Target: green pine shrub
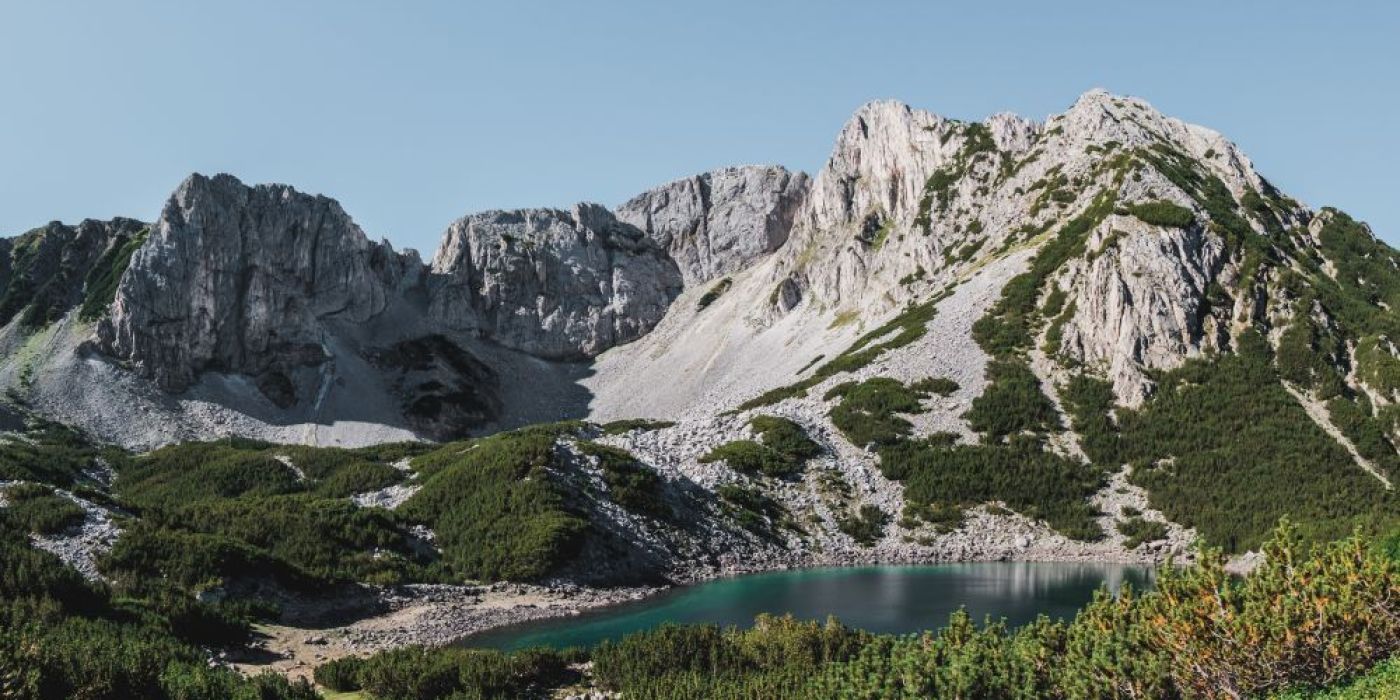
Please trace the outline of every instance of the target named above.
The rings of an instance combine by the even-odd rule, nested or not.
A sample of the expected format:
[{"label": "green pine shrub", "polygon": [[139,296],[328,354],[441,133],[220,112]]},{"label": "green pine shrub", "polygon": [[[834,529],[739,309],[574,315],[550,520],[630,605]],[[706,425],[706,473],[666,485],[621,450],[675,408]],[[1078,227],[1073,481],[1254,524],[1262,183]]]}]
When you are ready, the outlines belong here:
[{"label": "green pine shrub", "polygon": [[1127,209],[1133,216],[1150,225],[1175,228],[1188,228],[1194,221],[1194,215],[1191,210],[1171,202],[1165,201],[1153,201],[1129,205]]}]

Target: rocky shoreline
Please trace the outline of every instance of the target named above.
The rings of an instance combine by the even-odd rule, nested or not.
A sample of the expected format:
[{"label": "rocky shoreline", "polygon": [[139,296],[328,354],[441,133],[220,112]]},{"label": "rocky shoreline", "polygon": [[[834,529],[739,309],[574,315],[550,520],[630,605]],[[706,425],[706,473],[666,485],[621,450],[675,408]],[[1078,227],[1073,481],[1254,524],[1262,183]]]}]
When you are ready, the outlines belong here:
[{"label": "rocky shoreline", "polygon": [[328,629],[265,624],[257,627],[257,638],[247,651],[223,659],[242,671],[252,673],[270,669],[294,678],[309,677],[317,664],[350,655],[365,655],[391,648],[414,645],[439,646],[450,644],[477,633],[522,622],[577,615],[591,609],[642,599],[665,589],[660,587],[591,588],[568,584],[542,585],[501,583],[486,585],[452,585],[430,584],[401,586],[381,591],[378,599],[389,611]]},{"label": "rocky shoreline", "polygon": [[752,565],[696,569],[684,581],[673,585],[597,588],[568,583],[463,585],[420,584],[384,589],[378,598],[389,611],[338,626],[323,628],[266,625],[257,627],[258,637],[248,652],[224,659],[247,674],[273,670],[293,678],[310,678],[315,666],[334,659],[412,645],[439,646],[460,643],[473,635],[520,623],[576,616],[618,604],[641,601],[678,586],[694,585],[723,578],[768,572],[814,568],[879,565],[920,565],[995,561],[1048,562],[1160,563],[1167,560],[1167,551],[1155,558],[1136,556],[1126,551],[1122,557],[1085,556],[1081,551],[1027,551],[1032,556],[1012,558],[993,556],[975,558],[919,557],[912,551],[893,557],[894,552],[871,549],[863,552],[850,551],[838,554],[755,561]]}]

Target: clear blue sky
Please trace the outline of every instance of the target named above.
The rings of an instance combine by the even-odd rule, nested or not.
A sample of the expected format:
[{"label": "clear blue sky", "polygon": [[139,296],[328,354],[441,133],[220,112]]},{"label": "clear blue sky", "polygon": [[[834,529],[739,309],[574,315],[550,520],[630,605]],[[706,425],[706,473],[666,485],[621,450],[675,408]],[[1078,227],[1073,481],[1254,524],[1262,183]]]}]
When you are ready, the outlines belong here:
[{"label": "clear blue sky", "polygon": [[248,182],[281,182],[336,197],[370,235],[430,252],[450,220],[475,210],[597,201],[612,205],[663,181],[734,163],[778,163],[813,172],[824,162],[840,125],[863,101],[892,97],[951,117],[978,119],[1003,109],[1042,119],[1093,86],[1144,97],[1165,112],[1216,128],[1239,143],[1276,185],[1311,205],[1335,204],[1364,219],[1392,243],[1400,243],[1400,17],[1393,3],[1331,3],[1317,10],[1280,2],[780,2],[360,2],[354,1],[86,2],[0,0],[0,233],[11,235],[48,221],[124,215],[153,219],[173,187],[189,172],[231,172]]}]

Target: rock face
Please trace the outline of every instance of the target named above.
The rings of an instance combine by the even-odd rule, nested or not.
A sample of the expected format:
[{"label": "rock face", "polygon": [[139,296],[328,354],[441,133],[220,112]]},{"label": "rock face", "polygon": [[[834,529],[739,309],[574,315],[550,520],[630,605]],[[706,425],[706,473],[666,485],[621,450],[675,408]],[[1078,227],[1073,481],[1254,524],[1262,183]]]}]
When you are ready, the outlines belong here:
[{"label": "rock face", "polygon": [[[96,348],[168,393],[184,393],[207,372],[249,377],[262,395],[287,413],[285,420],[333,420],[360,399],[334,398],[337,386],[373,406],[397,405],[407,425],[421,434],[442,438],[501,418],[503,389],[494,364],[481,359],[476,339],[537,358],[567,360],[589,357],[647,332],[659,321],[684,284],[677,266],[657,243],[601,206],[581,203],[569,211],[541,209],[477,213],[451,225],[431,267],[412,252],[397,254],[387,243],[372,243],[335,201],[280,185],[247,186],[230,176],[193,175],[178,187],[115,285],[114,298],[96,332]],[[79,300],[91,261],[71,265],[46,253],[95,257],[144,226],[130,221],[108,231],[92,225],[0,243],[16,250],[0,267],[0,281],[14,288],[13,309],[33,313],[33,288],[63,289],[64,304],[56,306],[53,321]],[[44,286],[54,271],[72,268],[76,283]]]},{"label": "rock face", "polygon": [[[1094,228],[1085,246],[1092,252],[1067,264],[1055,283],[1067,292],[1072,306],[1063,326],[1063,339],[1058,349],[1067,357],[1100,371],[1112,382],[1119,400],[1133,407],[1145,400],[1152,387],[1145,370],[1170,370],[1201,351],[1224,349],[1229,343],[1232,309],[1211,303],[1209,290],[1237,288],[1238,251],[1231,251],[1213,214],[1201,203],[1199,187],[1187,190],[1141,156],[1142,166],[1116,186],[1117,201],[1126,205],[1166,201],[1190,211],[1194,222],[1184,227],[1150,224],[1120,209]],[[1100,164],[1110,151],[1154,154],[1177,153],[1200,169],[1203,177],[1215,178],[1234,200],[1273,189],[1234,145],[1216,132],[1164,116],[1143,101],[1095,90],[1082,95],[1069,111],[1052,119],[1053,129],[1036,146],[1049,156],[1072,160],[1061,170],[1072,180],[1106,170]],[[1305,213],[1295,204],[1277,207],[1277,215],[1290,224],[1301,220]],[[1262,224],[1255,222],[1256,235],[1265,236]],[[1242,300],[1249,294],[1229,294]]]},{"label": "rock face", "polygon": [[[825,306],[837,306],[878,316],[907,300],[910,291],[898,281],[910,275],[923,276],[940,266],[942,255],[953,244],[953,234],[974,218],[968,207],[961,219],[930,215],[928,183],[937,172],[948,176],[954,192],[972,191],[980,184],[972,181],[991,167],[984,163],[964,162],[965,153],[975,142],[1012,155],[1029,147],[1041,128],[1037,123],[1010,115],[997,115],[984,124],[972,124],[949,119],[893,101],[877,101],[862,106],[842,128],[825,166],[815,177],[805,205],[798,214],[791,242],[783,253],[787,275],[796,280],[806,296]],[[998,198],[983,185],[977,202],[993,202]]]},{"label": "rock face", "polygon": [[90,286],[95,295],[110,271],[119,274],[120,270],[111,270],[117,250],[137,237],[147,225],[134,219],[118,218],[109,221],[86,220],[74,227],[54,222],[11,239],[0,239],[0,327],[19,317],[26,326],[40,326],[58,319],[75,305],[85,301],[85,292]]},{"label": "rock face", "polygon": [[746,166],[722,169],[675,181],[637,196],[616,209],[618,219],[639,228],[666,250],[678,266],[686,286],[693,286],[742,269],[757,259],[778,249],[787,241],[796,214],[810,187],[810,179],[803,173],[792,173],[778,166]]},{"label": "rock face", "polygon": [[372,243],[333,199],[303,194],[283,185],[245,186],[234,177],[193,175],[170,198],[145,245],[135,253],[119,287],[109,318],[99,328],[100,345],[106,353],[128,360],[132,368],[169,392],[183,391],[205,369],[252,375],[275,402],[287,403],[288,374],[297,367],[317,364],[326,359],[324,323],[334,320],[363,324],[381,312],[403,278],[410,262],[385,245]]},{"label": "rock face", "polygon": [[956,123],[931,113],[892,101],[880,101],[863,105],[841,129],[828,161],[813,181],[809,204],[802,213],[802,223],[813,231],[828,231],[862,225],[872,215],[880,220],[913,218],[929,175],[938,167],[951,159],[959,144],[944,138]]},{"label": "rock face", "polygon": [[643,335],[659,321],[682,286],[680,271],[664,250],[634,226],[620,222],[611,212],[597,204],[578,204],[570,211],[543,209],[486,212],[465,217],[450,226],[432,262],[433,287],[430,306],[432,318],[453,329],[473,331],[501,345],[543,358],[570,359],[590,356]]},{"label": "rock face", "polygon": [[[978,278],[979,289],[1001,288],[1053,242],[1064,243],[1054,264],[1035,272],[1015,312],[1036,316],[1021,350],[1111,379],[1119,399],[1133,406],[1149,394],[1151,370],[1169,369],[1203,350],[1229,350],[1232,327],[1289,317],[1264,289],[1240,290],[1244,266],[1238,240],[1300,228],[1313,214],[1273,189],[1234,145],[1214,131],[1166,117],[1141,100],[1093,90],[1042,123],[1003,113],[979,122],[953,120],[888,100],[866,104],[841,128],[826,164],[814,178],[771,165],[727,168],[671,182],[634,197],[612,212],[598,205],[476,213],[450,224],[430,264],[369,240],[334,201],[275,185],[248,187],[229,176],[193,176],[178,188],[126,270],[98,335],[98,348],[168,392],[186,391],[205,371],[248,376],[279,406],[296,406],[362,369],[408,414],[422,413],[414,427],[435,435],[509,411],[500,396],[546,366],[583,395],[590,411],[635,409],[632,381],[673,381],[709,404],[685,408],[711,413],[788,382],[908,307]],[[139,222],[113,222],[0,241],[0,316],[52,319],[83,299],[89,275],[116,240],[131,241]],[[1190,225],[1153,224],[1130,213],[1138,205],[1168,203],[1191,211]],[[621,389],[575,380],[576,363],[648,335],[645,343],[609,355],[588,369]],[[997,299],[992,290],[964,308],[956,328],[970,327]],[[981,344],[958,347],[973,372],[986,361]],[[725,277],[723,299],[706,298]]]},{"label": "rock face", "polygon": [[1227,253],[1219,239],[1208,235],[1202,227],[1157,229],[1129,216],[1113,216],[1105,224],[1103,231],[1120,231],[1119,239],[1109,243],[1110,252],[1073,265],[1079,272],[1074,314],[1065,323],[1061,352],[1091,366],[1102,369],[1124,402],[1134,406],[1144,400],[1149,387],[1141,368],[1166,369],[1177,367],[1183,359],[1209,347],[1219,348],[1226,325],[1208,313],[1207,289],[1220,273]]}]

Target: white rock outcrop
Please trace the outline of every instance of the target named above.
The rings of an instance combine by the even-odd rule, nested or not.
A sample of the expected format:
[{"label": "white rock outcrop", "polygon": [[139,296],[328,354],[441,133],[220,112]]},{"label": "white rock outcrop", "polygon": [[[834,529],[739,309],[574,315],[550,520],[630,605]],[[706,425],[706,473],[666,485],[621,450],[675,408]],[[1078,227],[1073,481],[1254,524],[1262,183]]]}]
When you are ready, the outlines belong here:
[{"label": "white rock outcrop", "polygon": [[431,266],[433,279],[430,307],[432,317],[454,329],[472,330],[500,344],[539,357],[566,359],[587,357],[641,336],[658,323],[683,284],[678,268],[664,250],[634,226],[620,222],[607,208],[593,204],[578,204],[570,211],[543,209],[486,212],[462,218],[449,227]]},{"label": "white rock outcrop", "polygon": [[[1056,339],[1055,353],[1111,379],[1120,399],[1135,405],[1151,391],[1147,370],[1170,369],[1196,353],[1228,346],[1231,327],[1272,312],[1251,310],[1245,294],[1212,298],[1213,290],[1235,291],[1241,267],[1240,254],[1202,199],[1206,184],[1240,201],[1263,193],[1284,226],[1304,223],[1312,213],[1278,194],[1234,145],[1214,131],[1163,116],[1144,101],[1093,89],[1044,123],[1000,113],[979,122],[952,120],[890,100],[865,104],[842,126],[825,166],[812,178],[773,165],[726,168],[678,180],[633,197],[614,212],[598,205],[476,213],[450,224],[430,264],[368,239],[336,202],[278,185],[248,187],[229,176],[193,176],[176,191],[122,279],[109,318],[98,326],[98,348],[166,392],[181,393],[208,374],[252,378],[265,396],[286,407],[320,399],[354,374],[372,374],[373,384],[434,416],[428,424],[436,434],[513,409],[496,395],[547,376],[550,387],[530,387],[536,415],[618,414],[639,410],[635,382],[663,383],[674,396],[645,400],[648,414],[721,411],[766,390],[790,383],[905,307],[976,279],[981,314],[1042,247],[1065,234],[1083,238],[1034,296],[1062,300],[1053,339],[1043,333],[1051,318],[1038,318],[1036,345]],[[1183,228],[1149,225],[1126,211],[1131,205],[1166,200],[1193,211],[1195,221]],[[1066,227],[1109,192],[1116,210],[1069,234]],[[1176,153],[1191,164],[1195,185],[1167,175],[1155,160]],[[966,353],[958,372],[975,376],[986,359],[981,353]],[[449,417],[425,408],[450,396],[465,397]],[[722,298],[701,300],[720,277],[730,278]],[[956,321],[960,329],[976,321],[969,306]],[[891,356],[891,366],[915,366],[922,360]],[[1263,223],[1235,206],[1261,235]],[[415,387],[446,387],[426,397]]]},{"label": "white rock outcrop", "polygon": [[619,220],[638,227],[665,249],[678,266],[686,286],[694,286],[742,269],[782,246],[787,240],[797,212],[808,192],[810,180],[805,173],[792,173],[779,166],[746,166],[720,169],[675,181],[641,194],[618,207],[616,213]]},{"label": "white rock outcrop", "polygon": [[284,392],[290,383],[286,375],[297,367],[318,364],[328,358],[323,346],[327,320],[365,323],[383,311],[402,280],[412,272],[412,261],[395,253],[387,244],[373,244],[333,199],[303,194],[283,185],[246,186],[234,177],[192,175],[171,196],[144,245],[133,255],[108,317],[97,331],[104,351],[128,361],[131,368],[169,392],[182,392],[204,370],[215,369],[255,376],[276,401],[295,401]]}]

